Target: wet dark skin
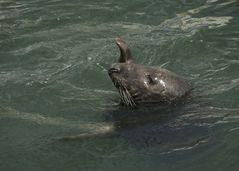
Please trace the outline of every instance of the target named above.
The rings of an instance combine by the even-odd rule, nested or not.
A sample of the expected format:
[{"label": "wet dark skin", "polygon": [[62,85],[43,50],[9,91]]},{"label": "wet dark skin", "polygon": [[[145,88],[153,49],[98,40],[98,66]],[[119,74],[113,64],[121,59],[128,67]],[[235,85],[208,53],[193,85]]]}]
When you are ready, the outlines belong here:
[{"label": "wet dark skin", "polygon": [[120,38],[116,38],[116,43],[119,48],[120,52],[120,57],[117,63],[113,64],[108,71],[109,75],[119,92],[121,100],[121,104],[132,107],[136,106],[140,104],[149,103],[170,104],[174,103],[178,101],[182,98],[186,96],[191,89],[189,82],[184,78],[168,70],[158,67],[145,66],[140,64],[136,64],[133,60],[130,50],[126,43]]}]

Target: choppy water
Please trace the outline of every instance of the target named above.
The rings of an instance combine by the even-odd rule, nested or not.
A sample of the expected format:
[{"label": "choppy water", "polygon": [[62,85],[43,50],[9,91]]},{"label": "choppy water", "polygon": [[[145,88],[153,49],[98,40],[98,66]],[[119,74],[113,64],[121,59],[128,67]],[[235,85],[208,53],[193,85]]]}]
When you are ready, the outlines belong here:
[{"label": "choppy water", "polygon": [[[239,4],[237,0],[179,0],[147,0],[123,1],[104,0],[100,1],[72,0],[19,0],[0,0],[0,167],[0,171],[23,170],[105,170],[162,170],[166,171],[179,170],[224,170],[239,170],[239,137],[239,59]],[[118,96],[107,74],[107,69],[118,57],[119,53],[114,43],[114,37],[122,36],[130,46],[133,54],[138,62],[148,65],[162,66],[187,77],[195,85],[191,101],[177,109],[161,110],[154,108],[142,108],[133,111],[119,108],[116,101]],[[92,139],[83,139],[64,141],[57,141],[57,137],[93,134],[98,134],[112,127],[116,129],[117,135],[112,137],[96,137]]]}]

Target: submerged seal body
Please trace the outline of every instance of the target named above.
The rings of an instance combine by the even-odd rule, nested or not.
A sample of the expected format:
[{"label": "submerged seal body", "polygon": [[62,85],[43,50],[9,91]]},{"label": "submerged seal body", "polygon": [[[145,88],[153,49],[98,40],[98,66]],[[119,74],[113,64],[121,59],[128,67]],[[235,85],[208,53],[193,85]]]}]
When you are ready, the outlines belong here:
[{"label": "submerged seal body", "polygon": [[168,70],[162,68],[146,66],[139,64],[134,63],[131,54],[130,50],[126,43],[120,38],[116,38],[116,43],[120,50],[120,57],[117,63],[113,64],[108,71],[110,77],[115,86],[118,90],[120,95],[121,100],[121,104],[128,106],[134,106],[145,103],[154,103],[171,104],[176,102],[187,95],[191,88],[189,82],[184,78]]}]

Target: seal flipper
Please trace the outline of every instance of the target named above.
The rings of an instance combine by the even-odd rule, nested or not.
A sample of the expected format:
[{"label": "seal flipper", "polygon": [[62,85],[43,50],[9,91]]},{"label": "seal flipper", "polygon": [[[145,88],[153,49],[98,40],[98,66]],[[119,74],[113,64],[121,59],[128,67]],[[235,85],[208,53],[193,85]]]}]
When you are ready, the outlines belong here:
[{"label": "seal flipper", "polygon": [[120,53],[120,57],[118,61],[118,62],[123,63],[128,63],[132,62],[132,58],[131,53],[127,44],[120,38],[116,38],[116,40],[115,40],[118,47],[119,47],[120,51],[121,55]]}]

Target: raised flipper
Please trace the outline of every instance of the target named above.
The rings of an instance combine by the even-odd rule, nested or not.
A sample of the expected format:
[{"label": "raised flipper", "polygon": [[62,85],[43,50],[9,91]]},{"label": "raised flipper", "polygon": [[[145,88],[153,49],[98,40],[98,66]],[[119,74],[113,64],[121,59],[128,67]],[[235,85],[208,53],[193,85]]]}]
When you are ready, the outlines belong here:
[{"label": "raised flipper", "polygon": [[130,50],[127,44],[120,38],[116,38],[116,43],[120,50],[120,57],[118,61],[118,62],[123,63],[128,63],[132,62],[132,58]]}]

